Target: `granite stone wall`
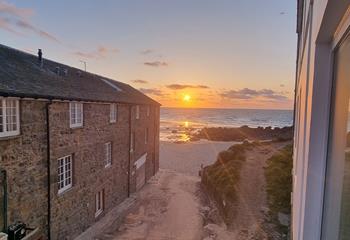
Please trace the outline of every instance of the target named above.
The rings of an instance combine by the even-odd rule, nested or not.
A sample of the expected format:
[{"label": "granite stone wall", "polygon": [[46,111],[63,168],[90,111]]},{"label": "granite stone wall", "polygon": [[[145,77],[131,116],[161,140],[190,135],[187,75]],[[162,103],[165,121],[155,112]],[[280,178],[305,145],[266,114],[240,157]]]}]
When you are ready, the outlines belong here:
[{"label": "granite stone wall", "polygon": [[47,221],[47,153],[46,130],[46,121],[45,108],[46,102],[40,101],[20,100],[20,135],[12,137],[4,138],[0,138],[0,169],[5,170],[7,174],[8,200],[8,225],[12,224],[17,221],[21,221],[34,228],[38,227],[44,232],[46,231]]},{"label": "granite stone wall", "polygon": [[[145,165],[146,171],[145,175],[146,181],[151,177],[158,171],[159,167],[159,107],[154,106],[150,106],[150,113],[147,117],[147,105],[139,105],[140,111],[140,118],[136,120],[136,106],[131,106],[131,130],[135,135],[135,145],[134,150],[131,154],[131,186],[131,192],[136,192],[136,169],[134,165],[137,160],[147,152],[147,157]],[[146,144],[145,137],[146,132],[148,127],[148,140]]]},{"label": "granite stone wall", "polygon": [[[73,239],[101,218],[111,209],[123,201],[128,195],[128,181],[130,181],[130,192],[136,191],[136,177],[134,163],[138,158],[147,152],[146,169],[146,176],[147,180],[157,172],[159,167],[159,107],[151,106],[149,115],[147,117],[147,106],[140,106],[140,119],[136,120],[135,115],[135,106],[123,104],[118,104],[118,118],[116,123],[110,123],[110,104],[87,103],[83,104],[84,120],[83,128],[69,128],[69,102],[54,102],[49,106],[50,138],[50,160],[51,235],[52,239]],[[48,204],[46,119],[45,108],[47,102],[32,100],[20,100],[20,107],[21,135],[0,140],[0,169],[6,170],[8,175],[8,195],[9,203],[8,214],[9,224],[19,221],[23,221],[33,227],[40,227],[45,235],[47,234],[47,208]],[[72,155],[73,161],[73,186],[69,189],[62,193],[58,193],[58,159],[68,155]],[[95,195],[100,190],[104,190],[104,211],[99,216],[95,217],[96,208]],[[105,145],[108,141],[112,143],[112,165],[106,168],[105,153]],[[130,154],[130,130],[135,133],[135,150]],[[148,141],[145,143],[145,132],[148,127]],[[129,179],[128,170],[132,173]]]},{"label": "granite stone wall", "polygon": [[[100,104],[84,103],[83,109],[84,113],[84,122],[83,127],[72,129],[69,125],[69,103],[53,103],[50,107],[50,119],[51,173],[52,221],[52,236],[56,239],[72,239],[102,217],[109,210],[120,203],[127,197],[128,191],[128,173],[127,175],[129,156],[129,107],[126,105],[118,105],[118,119],[116,123],[110,123],[109,116],[110,106],[107,104]],[[58,195],[58,189],[57,180],[58,176],[57,167],[57,159],[67,155],[73,155],[73,187]],[[95,215],[95,194],[103,189],[105,194],[104,201],[104,212],[96,218]],[[105,143],[112,142],[112,165],[106,168],[105,153]]]}]

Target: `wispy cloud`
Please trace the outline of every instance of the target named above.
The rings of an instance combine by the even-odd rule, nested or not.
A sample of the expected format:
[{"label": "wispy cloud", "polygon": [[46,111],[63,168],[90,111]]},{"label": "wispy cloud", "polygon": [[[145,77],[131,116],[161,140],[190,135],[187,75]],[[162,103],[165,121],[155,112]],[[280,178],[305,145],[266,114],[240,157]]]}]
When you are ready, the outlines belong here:
[{"label": "wispy cloud", "polygon": [[151,49],[145,49],[140,52],[142,55],[147,55],[155,52],[155,50]]},{"label": "wispy cloud", "polygon": [[19,8],[11,4],[4,1],[0,1],[0,28],[12,33],[17,34],[22,34],[25,32],[30,32],[35,34],[48,40],[56,42],[60,42],[57,37],[35,26],[31,23],[30,18],[34,13],[33,9],[25,8]]},{"label": "wispy cloud", "polygon": [[166,87],[173,90],[180,90],[189,88],[196,89],[209,89],[209,87],[205,85],[197,85],[181,84],[169,84],[171,85],[167,85]]},{"label": "wispy cloud", "polygon": [[140,88],[139,90],[145,94],[153,95],[158,96],[162,96],[164,95],[162,91],[158,89],[154,88]]},{"label": "wispy cloud", "polygon": [[17,20],[16,23],[17,26],[22,29],[31,31],[42,37],[52,41],[59,42],[60,42],[56,37],[49,33],[45,31],[41,30],[33,25],[27,21],[21,20]]},{"label": "wispy cloud", "polygon": [[137,79],[136,80],[132,80],[133,83],[140,84],[146,84],[149,82],[147,80]]},{"label": "wispy cloud", "polygon": [[144,65],[152,67],[167,67],[168,65],[168,63],[164,61],[155,61],[151,62],[144,62]]},{"label": "wispy cloud", "polygon": [[228,99],[239,99],[243,100],[250,99],[259,98],[259,97],[271,100],[276,100],[283,101],[290,100],[286,96],[279,92],[269,89],[256,90],[247,88],[243,88],[245,89],[235,90],[231,90],[225,91],[220,93],[221,97]]},{"label": "wispy cloud", "polygon": [[7,1],[0,1],[0,14],[6,14],[20,18],[27,18],[33,15],[34,13],[35,12],[31,9],[27,8],[19,8],[14,5],[11,4],[6,2]]},{"label": "wispy cloud", "polygon": [[101,46],[96,49],[97,50],[91,51],[76,51],[72,53],[75,55],[83,58],[92,59],[99,59],[107,57],[110,54],[114,54],[118,52],[119,52],[119,50],[115,48],[110,48],[103,46]]}]

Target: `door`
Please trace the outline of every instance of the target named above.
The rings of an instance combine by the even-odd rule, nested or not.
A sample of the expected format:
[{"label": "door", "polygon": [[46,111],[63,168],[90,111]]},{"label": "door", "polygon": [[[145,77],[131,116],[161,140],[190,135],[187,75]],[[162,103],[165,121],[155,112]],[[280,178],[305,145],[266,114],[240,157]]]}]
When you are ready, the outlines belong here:
[{"label": "door", "polygon": [[139,158],[135,163],[136,171],[136,190],[137,190],[141,189],[144,185],[146,181],[145,182],[146,176],[146,164],[147,154],[145,154]]}]

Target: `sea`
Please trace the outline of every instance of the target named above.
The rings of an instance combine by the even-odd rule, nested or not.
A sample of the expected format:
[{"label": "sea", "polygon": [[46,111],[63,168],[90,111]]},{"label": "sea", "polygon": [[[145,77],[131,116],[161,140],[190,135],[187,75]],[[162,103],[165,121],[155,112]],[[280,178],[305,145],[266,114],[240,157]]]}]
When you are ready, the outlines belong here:
[{"label": "sea", "polygon": [[260,126],[265,127],[271,126],[272,128],[279,127],[291,126],[293,122],[293,110],[278,110],[236,109],[192,108],[168,108],[162,107],[160,111],[160,141],[185,142],[189,141],[189,135],[205,127],[240,127],[244,125],[255,128]]}]

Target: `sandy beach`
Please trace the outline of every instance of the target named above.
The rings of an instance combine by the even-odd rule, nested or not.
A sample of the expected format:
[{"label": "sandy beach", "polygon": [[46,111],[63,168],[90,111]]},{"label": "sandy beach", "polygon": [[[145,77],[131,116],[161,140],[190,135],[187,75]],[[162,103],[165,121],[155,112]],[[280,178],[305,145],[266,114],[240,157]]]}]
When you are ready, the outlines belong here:
[{"label": "sandy beach", "polygon": [[169,169],[174,170],[178,172],[194,176],[198,176],[198,172],[203,164],[203,166],[209,165],[215,162],[218,153],[222,151],[239,142],[222,142],[202,140],[201,141],[181,143],[177,143],[161,141],[160,146],[160,169]]}]

